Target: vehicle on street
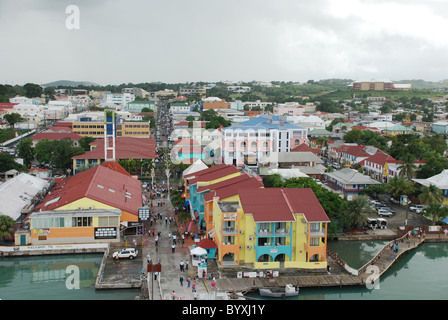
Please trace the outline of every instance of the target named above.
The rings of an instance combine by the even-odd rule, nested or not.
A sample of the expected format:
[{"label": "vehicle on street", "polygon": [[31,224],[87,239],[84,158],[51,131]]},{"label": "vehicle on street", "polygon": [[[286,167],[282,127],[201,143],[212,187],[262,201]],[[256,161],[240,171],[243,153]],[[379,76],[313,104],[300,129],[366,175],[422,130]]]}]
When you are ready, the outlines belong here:
[{"label": "vehicle on street", "polygon": [[139,251],[134,248],[124,248],[119,251],[114,252],[112,257],[115,259],[117,258],[121,259],[122,258],[127,258],[132,259],[136,257]]},{"label": "vehicle on street", "polygon": [[409,207],[410,212],[411,211],[419,214],[420,213],[423,211],[423,206],[421,205],[413,205]]},{"label": "vehicle on street", "polygon": [[379,208],[377,212],[380,217],[392,217],[393,215],[394,214],[390,211],[386,210],[382,208],[380,210]]}]

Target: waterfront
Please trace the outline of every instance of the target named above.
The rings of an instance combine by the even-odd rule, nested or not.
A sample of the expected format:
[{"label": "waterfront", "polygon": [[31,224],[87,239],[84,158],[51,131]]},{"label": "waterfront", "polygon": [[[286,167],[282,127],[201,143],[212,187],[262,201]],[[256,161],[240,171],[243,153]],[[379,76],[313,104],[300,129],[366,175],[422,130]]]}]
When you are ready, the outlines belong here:
[{"label": "waterfront", "polygon": [[[302,288],[298,297],[286,298],[290,300],[409,300],[443,300],[448,299],[448,284],[446,280],[446,268],[448,264],[448,243],[425,243],[420,247],[398,259],[395,263],[380,279],[378,289],[368,289],[363,286],[324,288]],[[353,267],[360,266],[376,254],[375,247],[382,248],[381,242],[376,242],[346,241],[339,241],[328,245]],[[365,248],[362,253],[356,253],[356,248]],[[261,298],[257,294],[253,293],[250,297]],[[364,256],[363,261],[358,258]]]},{"label": "waterfront", "polygon": [[[4,300],[131,300],[140,294],[140,289],[132,290],[127,289],[115,290],[95,290],[95,281],[102,258],[101,254],[72,254],[64,255],[13,257],[0,257],[0,298]],[[448,263],[448,243],[424,243],[422,246],[400,258],[380,279],[379,288],[370,290],[361,286],[351,286],[340,288],[302,288],[299,297],[289,299],[294,300],[357,300],[361,299],[376,300],[415,300],[430,299],[435,300],[448,298],[448,283],[440,280],[446,279],[446,267]],[[336,241],[329,244],[330,248],[339,254],[352,267],[358,268],[373,257],[384,245],[384,241]],[[80,270],[80,289],[69,290],[66,286],[66,268],[70,265],[77,265]],[[250,296],[260,298],[255,293]]]},{"label": "waterfront", "polygon": [[[95,282],[102,259],[103,254],[70,254],[67,255],[33,256],[13,257],[0,257],[0,299],[7,300],[129,300],[133,299],[140,294],[140,289],[133,290],[129,289],[115,290],[95,290]],[[80,289],[67,289],[66,284],[66,278],[72,274],[65,269],[73,264],[79,268]]]}]

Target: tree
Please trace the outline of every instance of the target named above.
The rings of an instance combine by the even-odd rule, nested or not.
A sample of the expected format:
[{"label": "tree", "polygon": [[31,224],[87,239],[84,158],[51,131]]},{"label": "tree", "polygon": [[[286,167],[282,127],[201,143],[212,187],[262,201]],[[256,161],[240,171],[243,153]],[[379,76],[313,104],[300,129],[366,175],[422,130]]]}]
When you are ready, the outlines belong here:
[{"label": "tree", "polygon": [[364,226],[366,224],[368,215],[375,213],[375,210],[369,201],[369,197],[364,195],[360,195],[353,200],[346,202],[344,208],[347,213],[347,217],[352,227],[357,228]]},{"label": "tree", "polygon": [[0,172],[5,172],[9,170],[14,169],[18,171],[27,171],[26,167],[16,162],[14,156],[4,152],[0,152]]},{"label": "tree", "polygon": [[0,238],[4,239],[8,239],[9,238],[14,234],[14,230],[13,227],[16,223],[15,222],[11,217],[4,215],[0,215]]},{"label": "tree", "polygon": [[26,96],[30,98],[37,97],[41,97],[41,96],[43,92],[43,88],[40,86],[36,84],[30,83],[28,83],[23,86],[24,90],[25,88]]},{"label": "tree", "polygon": [[17,147],[18,149],[18,157],[23,158],[24,162],[27,167],[30,167],[31,163],[34,159],[34,153],[32,147],[33,141],[29,138],[24,138],[19,142]]},{"label": "tree", "polygon": [[428,187],[424,186],[422,189],[422,193],[418,196],[419,201],[423,204],[428,204],[426,205],[435,204],[441,204],[443,201],[443,196],[441,190],[436,186],[432,184],[431,183]]},{"label": "tree", "polygon": [[55,141],[49,141],[47,138],[38,142],[34,149],[36,160],[42,163],[48,164],[59,170],[64,171],[72,167],[72,157],[84,153],[84,149],[80,147],[74,147],[72,141],[69,139],[63,139]]},{"label": "tree", "polygon": [[409,181],[415,176],[417,167],[415,164],[415,158],[411,154],[407,154],[404,159],[402,163],[398,166],[399,171],[400,169],[399,176],[402,177],[406,177]]},{"label": "tree", "polygon": [[19,122],[23,120],[20,114],[16,113],[9,113],[11,114],[7,114],[3,117],[8,123],[11,127],[14,127],[14,124]]},{"label": "tree", "polygon": [[95,138],[87,136],[83,136],[79,141],[79,145],[84,149],[85,152],[90,151],[90,143],[91,143],[96,140]]},{"label": "tree", "polygon": [[448,207],[445,207],[438,203],[431,203],[428,207],[423,210],[422,215],[428,219],[432,219],[433,225],[436,225],[436,222],[448,216]]},{"label": "tree", "polygon": [[[400,199],[401,195],[405,195],[409,196],[415,193],[415,189],[412,182],[410,181],[406,181],[404,177],[398,177],[396,176],[389,180],[389,181],[384,187],[386,192],[387,192],[392,195],[395,199]],[[406,206],[406,210],[405,225],[407,225],[407,221],[408,217],[409,209],[410,202],[408,200],[408,205]]]}]

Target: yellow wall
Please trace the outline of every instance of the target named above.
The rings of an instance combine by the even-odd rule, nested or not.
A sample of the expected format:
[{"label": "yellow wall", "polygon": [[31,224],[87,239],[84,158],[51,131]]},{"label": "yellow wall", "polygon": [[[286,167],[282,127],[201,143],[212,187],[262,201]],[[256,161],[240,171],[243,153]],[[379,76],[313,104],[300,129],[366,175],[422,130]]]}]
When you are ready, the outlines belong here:
[{"label": "yellow wall", "polygon": [[[66,205],[60,207],[55,210],[77,210],[80,206],[84,209],[89,209],[89,207],[93,207],[95,209],[122,209],[113,207],[95,200],[90,199],[90,198],[85,197],[83,198],[75,201]],[[133,214],[124,210],[122,210],[122,214],[120,220],[121,221],[138,222],[138,216],[137,214]]]}]

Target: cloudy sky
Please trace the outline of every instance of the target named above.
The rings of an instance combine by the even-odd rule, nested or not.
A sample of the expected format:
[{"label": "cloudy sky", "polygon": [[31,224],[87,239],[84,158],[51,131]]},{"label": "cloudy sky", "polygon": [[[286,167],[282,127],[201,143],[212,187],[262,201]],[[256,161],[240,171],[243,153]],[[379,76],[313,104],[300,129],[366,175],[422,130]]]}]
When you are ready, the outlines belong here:
[{"label": "cloudy sky", "polygon": [[[101,84],[112,84],[160,81],[164,82],[215,81],[227,80],[240,81],[295,81],[304,82],[311,79],[346,78],[361,80],[391,80],[420,79],[436,81],[448,78],[448,0],[223,0],[0,0],[0,83],[23,84],[27,82],[42,83],[59,80],[91,81]],[[80,29],[69,30],[66,26],[68,15],[65,10],[70,4],[79,7]]]}]

